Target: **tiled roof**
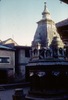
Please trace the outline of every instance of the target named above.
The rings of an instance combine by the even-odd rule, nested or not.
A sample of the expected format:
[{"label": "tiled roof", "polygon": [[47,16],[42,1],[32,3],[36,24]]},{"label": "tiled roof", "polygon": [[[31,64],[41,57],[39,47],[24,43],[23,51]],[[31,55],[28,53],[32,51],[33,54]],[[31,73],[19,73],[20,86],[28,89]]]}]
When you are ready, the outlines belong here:
[{"label": "tiled roof", "polygon": [[15,46],[19,45],[11,38],[8,39],[4,41],[2,41],[2,44],[14,44]]},{"label": "tiled roof", "polygon": [[16,49],[31,49],[31,46],[22,46],[18,45],[20,46],[15,46]]},{"label": "tiled roof", "polygon": [[12,48],[2,45],[0,45],[0,49],[4,49],[11,50]]},{"label": "tiled roof", "polygon": [[68,18],[64,20],[57,23],[56,24],[57,27],[59,27],[63,26],[68,25]]},{"label": "tiled roof", "polygon": [[68,0],[59,0],[61,1],[68,4]]}]

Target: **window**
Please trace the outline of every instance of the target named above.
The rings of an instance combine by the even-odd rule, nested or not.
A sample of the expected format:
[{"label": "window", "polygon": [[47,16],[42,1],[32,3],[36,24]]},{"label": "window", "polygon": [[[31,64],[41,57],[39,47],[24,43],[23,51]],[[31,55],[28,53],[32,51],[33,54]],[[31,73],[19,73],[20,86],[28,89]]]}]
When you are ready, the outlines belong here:
[{"label": "window", "polygon": [[63,55],[63,49],[61,48],[59,48],[59,54],[62,55]]},{"label": "window", "polygon": [[30,57],[30,51],[29,50],[25,50],[25,57]]},{"label": "window", "polygon": [[10,58],[8,57],[0,57],[0,63],[10,63]]},{"label": "window", "polygon": [[53,50],[53,56],[54,58],[58,58],[58,51],[55,47]]},{"label": "window", "polygon": [[46,57],[51,57],[51,52],[52,51],[48,50],[46,52]]},{"label": "window", "polygon": [[39,53],[40,53],[39,57],[40,59],[44,58],[44,49],[40,49]]},{"label": "window", "polygon": [[58,71],[52,71],[52,74],[56,76],[59,76],[60,72]]}]

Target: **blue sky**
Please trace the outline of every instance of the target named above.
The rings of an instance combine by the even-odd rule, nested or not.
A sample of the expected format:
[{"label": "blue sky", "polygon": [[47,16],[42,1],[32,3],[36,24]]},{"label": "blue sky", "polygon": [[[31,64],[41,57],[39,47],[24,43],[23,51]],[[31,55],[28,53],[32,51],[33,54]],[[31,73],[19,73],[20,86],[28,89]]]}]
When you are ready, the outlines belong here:
[{"label": "blue sky", "polygon": [[68,5],[64,3],[60,3],[60,1],[59,0],[1,0],[0,3],[0,38],[1,40],[5,40],[9,38],[13,38],[19,45],[31,45],[31,43],[33,39],[33,37],[35,33],[37,26],[36,22],[40,20],[42,17],[42,15],[41,14],[44,8],[44,2],[46,1],[47,3],[48,10],[50,11],[52,19],[56,22],[58,22],[67,18],[68,18]]}]

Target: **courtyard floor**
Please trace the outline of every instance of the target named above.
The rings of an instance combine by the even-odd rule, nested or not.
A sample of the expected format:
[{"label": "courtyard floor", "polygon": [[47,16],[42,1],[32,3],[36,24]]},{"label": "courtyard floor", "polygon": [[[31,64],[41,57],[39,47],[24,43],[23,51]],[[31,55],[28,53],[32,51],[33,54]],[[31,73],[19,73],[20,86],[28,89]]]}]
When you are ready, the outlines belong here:
[{"label": "courtyard floor", "polygon": [[[13,90],[6,90],[0,91],[0,100],[13,100],[13,96],[15,92],[15,89],[11,89]],[[28,94],[27,93],[29,89],[30,88],[23,88],[23,89],[24,94]]]}]

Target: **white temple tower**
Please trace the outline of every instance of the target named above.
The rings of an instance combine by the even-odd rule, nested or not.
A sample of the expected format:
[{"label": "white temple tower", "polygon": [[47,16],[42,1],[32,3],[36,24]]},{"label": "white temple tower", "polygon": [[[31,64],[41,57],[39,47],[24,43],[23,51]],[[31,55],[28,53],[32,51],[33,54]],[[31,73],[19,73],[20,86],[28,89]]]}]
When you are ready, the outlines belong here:
[{"label": "white temple tower", "polygon": [[49,45],[51,45],[54,38],[55,37],[59,38],[58,39],[57,42],[59,42],[58,46],[59,44],[59,47],[64,47],[64,45],[58,33],[54,22],[51,18],[50,12],[49,12],[47,8],[46,3],[45,3],[43,12],[42,13],[42,19],[36,23],[38,23],[38,26],[35,34],[34,39],[32,43],[32,46],[35,47],[38,43],[41,44],[42,47],[47,47],[47,48],[51,46]]}]

